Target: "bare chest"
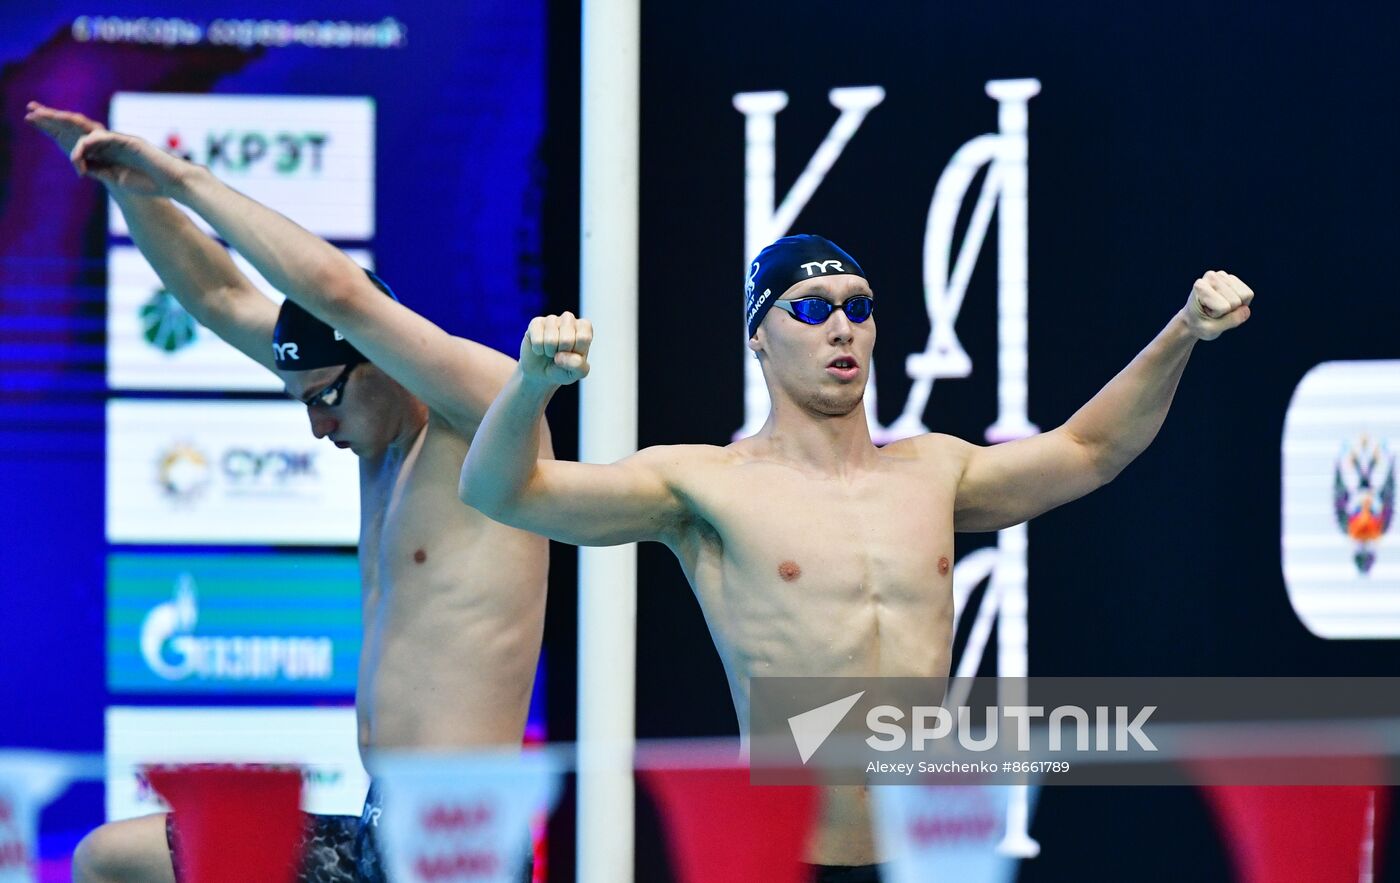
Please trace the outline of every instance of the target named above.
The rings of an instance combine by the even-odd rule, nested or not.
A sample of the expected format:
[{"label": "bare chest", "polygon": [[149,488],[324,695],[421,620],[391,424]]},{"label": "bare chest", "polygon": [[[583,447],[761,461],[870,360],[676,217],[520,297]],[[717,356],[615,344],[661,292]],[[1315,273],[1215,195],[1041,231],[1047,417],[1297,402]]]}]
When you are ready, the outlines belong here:
[{"label": "bare chest", "polygon": [[955,482],[897,463],[853,478],[827,478],[767,464],[739,466],[706,483],[694,501],[707,525],[682,557],[727,669],[741,714],[748,677],[760,675],[858,676],[875,674],[936,675],[946,672],[952,610],[953,500]]},{"label": "bare chest", "polygon": [[471,519],[480,516],[463,506],[455,495],[456,476],[467,445],[449,434],[432,435],[432,428],[420,435],[416,443],[400,455],[387,455],[376,462],[362,464],[360,562],[366,597],[374,596],[405,580],[429,580],[459,554],[473,533]]},{"label": "bare chest", "polygon": [[731,479],[714,483],[702,504],[714,533],[705,567],[697,571],[697,589],[736,612],[809,616],[813,609],[829,615],[864,604],[910,609],[922,607],[951,585],[954,485],[897,465],[851,479],[815,477],[777,466],[740,467]]},{"label": "bare chest", "polygon": [[[781,581],[843,584],[856,577],[896,583],[922,580],[936,573],[936,557],[930,559],[942,542],[952,539],[952,496],[900,469],[848,481],[781,474],[787,470],[770,470],[775,473],[764,480],[727,487],[728,505],[717,520],[725,542],[726,554],[735,566],[761,579],[766,568]],[[934,560],[933,571],[925,565]]]}]

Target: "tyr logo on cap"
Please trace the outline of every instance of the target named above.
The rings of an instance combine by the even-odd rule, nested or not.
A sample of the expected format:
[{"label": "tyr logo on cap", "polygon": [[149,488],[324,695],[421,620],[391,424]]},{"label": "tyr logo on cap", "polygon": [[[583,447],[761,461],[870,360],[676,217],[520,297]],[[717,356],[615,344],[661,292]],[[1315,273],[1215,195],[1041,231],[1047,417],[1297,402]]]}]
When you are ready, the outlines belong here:
[{"label": "tyr logo on cap", "polygon": [[834,267],[836,273],[845,273],[840,260],[824,260],[804,263],[799,266],[806,272],[808,278],[815,274],[824,274],[828,272],[828,266]]},{"label": "tyr logo on cap", "polygon": [[341,333],[288,299],[281,306],[273,335],[275,366],[278,370],[302,371],[335,366],[343,366],[367,360]]}]

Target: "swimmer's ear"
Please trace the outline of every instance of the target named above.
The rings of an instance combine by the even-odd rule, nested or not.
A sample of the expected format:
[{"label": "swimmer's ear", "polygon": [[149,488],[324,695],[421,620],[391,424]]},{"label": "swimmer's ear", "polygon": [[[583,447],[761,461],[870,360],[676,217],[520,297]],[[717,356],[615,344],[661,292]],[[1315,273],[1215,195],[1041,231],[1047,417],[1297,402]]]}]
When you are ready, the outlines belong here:
[{"label": "swimmer's ear", "polygon": [[759,335],[763,334],[763,328],[756,329],[755,335],[749,338],[746,345],[756,356],[762,348],[762,343],[759,338]]}]

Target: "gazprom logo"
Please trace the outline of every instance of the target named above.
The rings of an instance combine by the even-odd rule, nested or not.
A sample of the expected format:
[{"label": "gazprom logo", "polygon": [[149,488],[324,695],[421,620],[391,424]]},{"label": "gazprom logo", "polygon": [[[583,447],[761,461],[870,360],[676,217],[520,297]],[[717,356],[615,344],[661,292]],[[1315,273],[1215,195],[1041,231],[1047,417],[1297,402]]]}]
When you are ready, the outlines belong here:
[{"label": "gazprom logo", "polygon": [[361,641],[358,568],[354,555],[303,555],[114,553],[108,561],[108,687],[114,692],[222,692],[348,694],[354,690]]},{"label": "gazprom logo", "polygon": [[330,679],[333,674],[333,646],[329,637],[199,636],[195,632],[198,621],[196,588],[192,576],[186,572],[179,577],[172,600],[152,608],[143,622],[140,634],[140,652],[153,673],[166,681],[180,681],[191,678],[233,681],[283,679],[295,681]]},{"label": "gazprom logo", "polygon": [[[197,622],[197,605],[193,578],[186,572],[181,577],[171,601],[153,608],[143,622],[140,639],[141,653],[151,670],[158,676],[168,680],[181,680],[194,673],[189,658],[188,640]],[[166,649],[171,643],[173,658],[167,658]]]}]

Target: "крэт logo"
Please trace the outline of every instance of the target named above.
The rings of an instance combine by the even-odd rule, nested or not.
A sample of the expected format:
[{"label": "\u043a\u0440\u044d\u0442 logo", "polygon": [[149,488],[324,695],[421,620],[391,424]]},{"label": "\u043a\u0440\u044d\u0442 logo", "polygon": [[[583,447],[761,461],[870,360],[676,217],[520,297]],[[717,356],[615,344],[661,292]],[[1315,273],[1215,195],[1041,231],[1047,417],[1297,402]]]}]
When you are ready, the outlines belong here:
[{"label": "\u043a\u0440\u044d\u0442 logo", "polygon": [[245,172],[266,167],[280,175],[290,175],[302,172],[316,175],[322,171],[324,151],[330,139],[329,133],[314,131],[301,132],[211,131],[205,133],[203,146],[186,139],[178,132],[172,131],[165,138],[165,148],[167,152],[184,160],[206,165],[216,172]]}]

